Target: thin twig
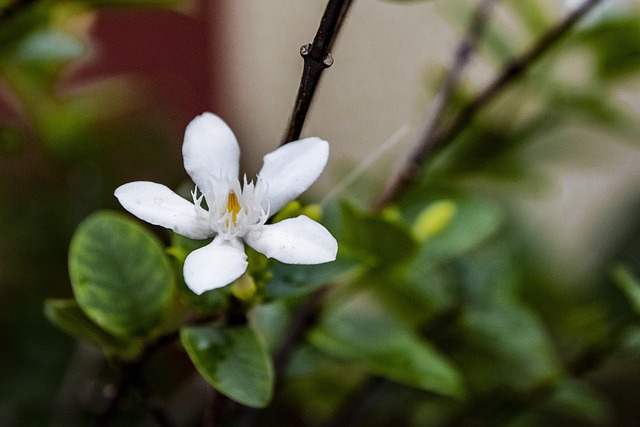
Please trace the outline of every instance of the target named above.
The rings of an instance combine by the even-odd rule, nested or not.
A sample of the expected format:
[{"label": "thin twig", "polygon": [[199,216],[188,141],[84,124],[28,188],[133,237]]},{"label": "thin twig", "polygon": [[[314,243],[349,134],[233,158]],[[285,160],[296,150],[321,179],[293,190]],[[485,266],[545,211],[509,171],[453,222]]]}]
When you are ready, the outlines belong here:
[{"label": "thin twig", "polygon": [[473,54],[476,50],[478,42],[484,32],[493,7],[498,0],[483,0],[476,9],[469,23],[465,36],[461,39],[455,52],[452,64],[442,84],[439,92],[436,96],[433,102],[433,106],[425,122],[421,135],[423,135],[421,139],[424,140],[434,133],[441,121],[445,110],[458,87],[464,71],[472,58]]},{"label": "thin twig", "polygon": [[[152,355],[162,348],[175,342],[179,337],[179,330],[177,329],[158,337],[155,341],[149,343],[135,360],[125,360],[115,359],[111,361],[119,373],[119,378],[117,382],[111,385],[106,407],[103,412],[98,415],[95,421],[94,426],[99,427],[106,426],[116,413],[120,402],[125,395],[128,388],[133,387],[139,391],[149,411],[156,419],[160,425],[167,426],[171,425],[168,418],[163,412],[161,407],[151,395],[150,389],[148,388],[140,375],[140,371]],[[185,322],[185,325],[203,325],[219,319],[219,314],[202,317],[197,317]]]},{"label": "thin twig", "polygon": [[209,404],[205,407],[205,411],[202,420],[202,427],[218,427],[222,426],[229,415],[230,399],[219,392],[215,389],[211,388],[212,392]]},{"label": "thin twig", "polygon": [[[330,286],[326,285],[315,292],[295,311],[287,328],[287,333],[284,340],[274,355],[275,389],[281,384],[286,367],[297,346],[304,337],[306,333],[316,322],[317,314],[329,291]],[[253,408],[247,408],[242,415],[238,427],[253,427],[261,410]]]},{"label": "thin twig", "polygon": [[283,138],[281,145],[299,139],[307,114],[323,71],[334,63],[331,54],[331,50],[353,0],[329,0],[320,23],[318,30],[312,43],[304,45],[300,48],[300,53],[304,60],[304,67],[297,95],[287,129]]},{"label": "thin twig", "polygon": [[151,414],[159,426],[164,427],[173,427],[174,423],[164,409],[164,405],[162,399],[152,393],[151,389],[142,376],[141,367],[136,365],[131,373],[129,373],[129,378],[133,386],[138,392],[146,408]]},{"label": "thin twig", "polygon": [[276,371],[277,382],[281,381],[284,373],[284,370],[297,346],[311,326],[315,325],[318,312],[330,289],[330,285],[326,285],[313,293],[305,303],[296,310],[289,326],[287,335],[274,357],[274,367]]},{"label": "thin twig", "polygon": [[[497,0],[483,0],[476,9],[471,18],[464,36],[459,42],[454,54],[451,65],[438,92],[433,101],[433,105],[428,113],[418,137],[418,141],[424,141],[417,145],[409,155],[407,162],[416,157],[416,152],[422,149],[425,141],[431,141],[443,118],[444,113],[453,95],[457,89],[467,66],[472,58],[478,43],[484,32],[488,21],[490,17],[490,13]],[[406,166],[398,171],[397,179],[405,172]],[[376,206],[377,210],[383,206]],[[381,203],[378,199],[377,204]]]},{"label": "thin twig", "polygon": [[[312,43],[302,46],[300,52],[304,60],[304,67],[294,107],[284,136],[281,145],[299,139],[307,114],[323,71],[333,64],[331,50],[344,21],[353,0],[329,0],[326,7],[317,32]],[[289,325],[286,338],[274,356],[275,388],[280,384],[285,368],[297,345],[307,331],[313,323],[327,291],[326,287],[315,292],[295,313]],[[238,425],[244,427],[253,426],[257,420],[260,410],[253,408],[247,408],[242,414]]]},{"label": "thin twig", "polygon": [[545,33],[530,49],[508,63],[494,80],[456,115],[449,123],[425,135],[413,151],[400,172],[390,181],[374,204],[374,209],[379,211],[399,196],[415,179],[421,167],[429,157],[455,139],[466,127],[479,111],[500,94],[508,85],[524,75],[539,58],[551,48],[564,36],[569,32],[580,19],[603,0],[586,0],[582,5],[575,9],[562,20]]}]

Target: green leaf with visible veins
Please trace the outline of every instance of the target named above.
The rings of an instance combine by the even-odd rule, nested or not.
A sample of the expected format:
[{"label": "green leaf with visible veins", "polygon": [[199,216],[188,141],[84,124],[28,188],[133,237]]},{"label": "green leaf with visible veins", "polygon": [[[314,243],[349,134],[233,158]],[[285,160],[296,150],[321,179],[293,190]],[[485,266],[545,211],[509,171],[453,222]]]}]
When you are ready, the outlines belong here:
[{"label": "green leaf with visible veins", "polygon": [[321,318],[318,327],[311,332],[309,339],[315,346],[340,359],[351,362],[371,373],[385,377],[397,382],[451,397],[462,398],[465,393],[462,377],[455,366],[441,353],[409,327],[400,321],[367,294],[363,294],[325,312]]},{"label": "green leaf with visible veins", "polygon": [[137,222],[119,213],[103,211],[92,215],[80,224],[73,237],[69,253],[69,272],[74,293],[80,307],[92,321],[110,333],[119,337],[147,336],[160,324],[171,305],[174,280],[173,271],[160,241]]},{"label": "green leaf with visible veins", "polygon": [[226,396],[244,405],[254,407],[265,407],[270,401],[273,390],[274,376],[269,353],[254,331],[249,326],[238,326],[221,329],[210,327],[187,327],[180,330],[181,342],[198,371],[210,385]]}]

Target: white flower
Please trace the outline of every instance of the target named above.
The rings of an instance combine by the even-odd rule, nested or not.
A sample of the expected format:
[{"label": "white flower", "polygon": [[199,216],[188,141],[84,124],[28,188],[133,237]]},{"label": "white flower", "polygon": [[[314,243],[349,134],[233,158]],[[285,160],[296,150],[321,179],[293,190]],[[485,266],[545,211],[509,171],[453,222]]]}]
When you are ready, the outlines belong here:
[{"label": "white flower", "polygon": [[[328,159],[329,146],[326,141],[313,137],[289,143],[264,156],[264,164],[255,182],[248,182],[245,175],[242,187],[238,179],[240,151],[235,136],[226,124],[214,114],[204,113],[193,120],[186,128],[183,147],[184,167],[197,186],[192,193],[193,203],[179,196],[166,186],[151,182],[142,181],[125,184],[116,189],[115,195],[124,208],[139,218],[152,224],[162,226],[189,238],[203,239],[215,236],[211,243],[188,254],[184,264],[184,279],[190,289],[198,294],[230,284],[244,273],[248,265],[243,242],[267,256],[288,264],[317,264],[336,260],[337,243],[333,236],[320,224],[303,215],[273,224],[266,224],[267,219],[307,189],[320,175]],[[208,210],[201,206],[204,198]]]}]

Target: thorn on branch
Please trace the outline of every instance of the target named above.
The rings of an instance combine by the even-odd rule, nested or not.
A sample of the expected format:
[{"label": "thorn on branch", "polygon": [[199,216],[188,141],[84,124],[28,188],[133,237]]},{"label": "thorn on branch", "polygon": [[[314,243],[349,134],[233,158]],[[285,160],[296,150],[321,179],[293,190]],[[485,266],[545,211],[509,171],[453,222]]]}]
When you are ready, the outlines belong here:
[{"label": "thorn on branch", "polygon": [[332,65],[334,61],[330,52],[351,4],[353,0],[329,0],[320,23],[319,27],[312,43],[303,45],[300,49],[300,53],[304,60],[304,66],[298,91],[291,116],[284,136],[281,145],[299,139],[310,106],[323,71]]},{"label": "thorn on branch", "polygon": [[321,61],[316,61],[314,57],[311,54],[312,49],[313,45],[310,43],[303,45],[300,49],[300,54],[306,62],[308,61],[319,66],[324,69],[328,68],[333,64],[334,60],[330,52],[328,52]]}]

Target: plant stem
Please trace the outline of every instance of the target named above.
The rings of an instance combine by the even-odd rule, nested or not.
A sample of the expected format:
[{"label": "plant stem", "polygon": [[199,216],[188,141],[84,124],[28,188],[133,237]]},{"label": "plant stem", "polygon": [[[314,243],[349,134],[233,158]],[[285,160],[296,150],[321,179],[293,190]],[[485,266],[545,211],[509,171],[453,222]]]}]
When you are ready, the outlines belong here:
[{"label": "plant stem", "polygon": [[299,139],[307,114],[323,71],[334,63],[330,52],[336,39],[343,22],[352,3],[352,0],[329,0],[326,7],[318,29],[312,44],[302,45],[300,53],[304,60],[304,67],[297,95],[287,129],[280,145]]},{"label": "plant stem", "polygon": [[440,90],[433,101],[434,105],[426,119],[421,135],[425,135],[420,139],[425,139],[434,132],[443,117],[444,112],[457,88],[459,84],[466,66],[468,65],[476,49],[478,41],[484,32],[493,7],[498,0],[483,0],[476,9],[471,19],[467,29],[466,34],[460,41],[455,52],[451,67],[445,78]]},{"label": "plant stem", "polygon": [[[459,111],[455,117],[445,125],[433,127],[430,131],[422,135],[418,144],[411,153],[400,172],[391,179],[381,194],[374,203],[374,210],[379,211],[393,201],[413,183],[421,167],[429,157],[452,142],[466,127],[481,109],[491,102],[510,84],[524,75],[539,58],[551,48],[571,30],[580,19],[604,0],[587,0],[545,33],[531,48],[505,65],[502,70],[494,80],[469,103]],[[449,73],[458,73],[452,69]]]},{"label": "plant stem", "polygon": [[[179,339],[179,328],[158,337],[155,341],[148,343],[136,360],[124,360],[116,358],[112,360],[113,365],[119,374],[119,378],[117,382],[112,385],[112,392],[109,393],[107,405],[105,409],[96,419],[94,425],[97,427],[107,426],[109,422],[118,410],[118,404],[125,395],[127,390],[131,387],[135,388],[139,393],[149,411],[161,426],[171,426],[172,424],[156,398],[152,395],[151,390],[141,376],[141,370],[151,356],[162,348],[175,342]],[[204,325],[220,318],[218,314],[192,319],[185,323],[185,325]]]},{"label": "plant stem", "polygon": [[[330,285],[326,285],[314,293],[295,311],[287,328],[288,331],[284,340],[274,355],[275,389],[281,384],[285,368],[298,345],[308,330],[315,324],[318,312],[330,289]],[[238,426],[243,427],[250,427],[254,425],[260,412],[259,409],[251,408],[247,408],[242,415],[241,419]]]},{"label": "plant stem", "polygon": [[151,389],[143,378],[141,370],[142,366],[142,361],[130,362],[123,362],[115,361],[117,367],[120,372],[120,379],[115,385],[108,402],[107,408],[95,421],[94,426],[101,427],[107,426],[109,422],[118,410],[118,405],[125,395],[128,388],[131,387],[137,391],[145,406],[159,426],[166,427],[172,427],[173,424],[168,415],[164,410],[161,400],[152,394]]}]

